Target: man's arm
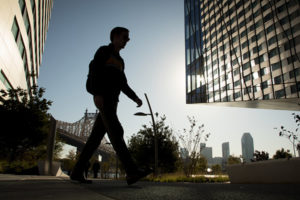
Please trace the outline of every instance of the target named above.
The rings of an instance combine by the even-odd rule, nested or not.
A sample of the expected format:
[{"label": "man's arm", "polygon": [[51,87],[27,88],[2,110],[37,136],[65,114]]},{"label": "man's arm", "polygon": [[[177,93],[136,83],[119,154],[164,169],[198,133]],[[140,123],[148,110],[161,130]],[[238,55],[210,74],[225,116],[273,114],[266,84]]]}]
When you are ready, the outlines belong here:
[{"label": "man's arm", "polygon": [[135,102],[137,103],[137,107],[143,106],[142,105],[142,101],[136,94],[129,86],[127,82],[127,80],[125,74],[124,75],[124,80],[125,78],[124,83],[122,89],[121,89],[124,94],[125,94],[131,99]]}]

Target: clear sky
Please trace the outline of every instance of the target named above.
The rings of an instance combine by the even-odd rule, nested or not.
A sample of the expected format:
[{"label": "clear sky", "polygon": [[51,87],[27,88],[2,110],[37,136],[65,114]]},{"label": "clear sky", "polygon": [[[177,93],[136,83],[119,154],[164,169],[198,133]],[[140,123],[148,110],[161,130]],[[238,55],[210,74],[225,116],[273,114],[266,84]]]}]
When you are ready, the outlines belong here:
[{"label": "clear sky", "polygon": [[118,110],[119,117],[125,131],[125,140],[127,140],[145,124],[149,124],[151,119],[147,117],[139,117],[132,115],[136,112],[148,112],[148,107],[143,93],[147,93],[154,112],[166,115],[168,124],[176,131],[189,127],[187,116],[194,116],[200,124],[204,123],[206,131],[212,133],[206,145],[213,147],[213,156],[222,156],[222,150],[221,146],[223,142],[230,142],[230,154],[241,155],[241,137],[244,132],[250,132],[254,140],[254,149],[269,152],[271,156],[281,147],[292,150],[290,144],[287,139],[279,137],[274,128],[283,125],[295,130],[291,111],[284,111],[221,107],[196,104],[192,105],[185,105],[185,55],[184,32],[184,9],[183,0],[69,0],[55,0],[45,46],[38,84],[46,89],[45,97],[53,101],[50,113],[57,119],[69,122],[74,122],[82,118],[86,108],[90,113],[96,110],[91,97],[86,91],[85,86],[88,70],[88,65],[95,52],[100,46],[109,44],[109,31],[116,26],[124,26],[130,30],[130,40],[125,49],[121,51],[121,55],[125,61],[125,72],[130,85],[144,102],[144,105],[140,108],[123,94],[121,94]]}]

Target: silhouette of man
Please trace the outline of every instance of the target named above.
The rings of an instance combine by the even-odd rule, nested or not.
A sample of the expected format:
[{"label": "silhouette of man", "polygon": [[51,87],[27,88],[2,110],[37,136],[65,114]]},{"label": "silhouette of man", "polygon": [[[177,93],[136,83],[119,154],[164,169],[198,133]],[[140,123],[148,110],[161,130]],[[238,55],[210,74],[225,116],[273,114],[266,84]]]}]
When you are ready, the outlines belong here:
[{"label": "silhouette of man", "polygon": [[103,46],[99,48],[89,66],[89,71],[87,83],[86,82],[87,91],[93,95],[95,105],[99,110],[100,112],[97,117],[90,136],[83,149],[70,177],[72,180],[76,180],[82,183],[91,183],[91,181],[84,178],[82,174],[85,166],[99,145],[106,132],[107,132],[111,143],[119,158],[123,164],[126,172],[126,179],[128,185],[132,184],[151,173],[152,169],[141,169],[136,166],[128,150],[125,142],[123,138],[124,132],[117,116],[117,110],[118,98],[121,91],[136,103],[138,108],[142,105],[142,101],[129,86],[124,71],[124,62],[119,53],[126,45],[129,40],[129,30],[122,27],[116,27],[111,31],[110,36],[111,43],[107,46]]}]

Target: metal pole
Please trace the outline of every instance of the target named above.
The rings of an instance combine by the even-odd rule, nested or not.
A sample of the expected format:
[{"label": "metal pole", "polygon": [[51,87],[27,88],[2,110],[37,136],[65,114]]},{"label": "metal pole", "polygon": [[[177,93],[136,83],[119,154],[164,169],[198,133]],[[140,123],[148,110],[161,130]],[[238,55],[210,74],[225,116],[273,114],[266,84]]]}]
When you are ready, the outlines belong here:
[{"label": "metal pole", "polygon": [[155,122],[151,106],[148,99],[146,92],[144,95],[145,95],[149,108],[152,120],[154,132],[154,136],[155,150],[155,176],[159,175],[158,174],[158,148],[157,135],[157,131]]}]

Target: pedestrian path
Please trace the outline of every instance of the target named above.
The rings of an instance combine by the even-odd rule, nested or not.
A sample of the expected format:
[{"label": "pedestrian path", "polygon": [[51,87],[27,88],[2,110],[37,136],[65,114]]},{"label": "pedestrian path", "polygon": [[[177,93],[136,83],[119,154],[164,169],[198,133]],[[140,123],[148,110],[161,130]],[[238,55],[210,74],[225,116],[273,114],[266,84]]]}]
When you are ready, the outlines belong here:
[{"label": "pedestrian path", "polygon": [[7,199],[12,200],[70,200],[106,200],[114,200],[81,186],[80,184],[75,184],[70,182],[67,178],[48,176],[13,175],[0,174],[0,199],[3,200]]}]

